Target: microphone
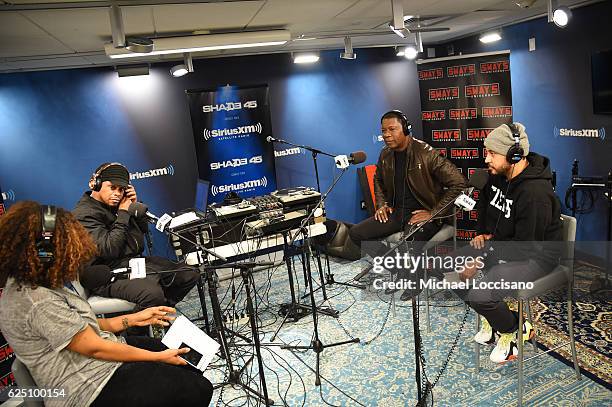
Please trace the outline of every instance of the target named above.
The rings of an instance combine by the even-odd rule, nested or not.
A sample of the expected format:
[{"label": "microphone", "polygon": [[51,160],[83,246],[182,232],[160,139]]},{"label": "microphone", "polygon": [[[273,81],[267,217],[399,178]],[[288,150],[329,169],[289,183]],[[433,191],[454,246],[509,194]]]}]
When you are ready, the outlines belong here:
[{"label": "microphone", "polygon": [[92,265],[84,268],[80,273],[79,280],[83,287],[89,290],[93,290],[99,287],[109,284],[117,279],[127,279],[130,273],[129,268],[124,271],[111,272],[110,266],[104,265]]},{"label": "microphone", "polygon": [[355,151],[357,152],[350,153],[349,156],[345,155],[339,155],[333,158],[337,167],[341,169],[345,169],[349,167],[349,165],[356,165],[362,163],[366,160],[367,156],[365,152],[361,151]]},{"label": "microphone", "polygon": [[154,224],[157,230],[163,232],[173,218],[169,215],[165,214],[159,217],[148,211],[148,206],[140,202],[132,202],[128,208],[128,213],[133,216],[137,218],[145,218],[149,223]]},{"label": "microphone", "polygon": [[466,211],[472,211],[475,205],[476,205],[476,201],[472,197],[473,193],[475,189],[482,190],[486,185],[488,181],[489,176],[487,170],[483,169],[476,169],[468,181],[468,185],[469,187],[466,192],[462,192],[455,200],[454,204]]}]

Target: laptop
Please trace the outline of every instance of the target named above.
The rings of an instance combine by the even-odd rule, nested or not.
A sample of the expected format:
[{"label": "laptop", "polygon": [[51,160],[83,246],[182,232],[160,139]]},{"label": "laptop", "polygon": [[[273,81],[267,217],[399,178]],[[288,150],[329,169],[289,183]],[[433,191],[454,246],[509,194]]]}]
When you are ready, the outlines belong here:
[{"label": "laptop", "polygon": [[197,179],[194,208],[202,213],[206,213],[209,190],[209,182],[201,179]]}]

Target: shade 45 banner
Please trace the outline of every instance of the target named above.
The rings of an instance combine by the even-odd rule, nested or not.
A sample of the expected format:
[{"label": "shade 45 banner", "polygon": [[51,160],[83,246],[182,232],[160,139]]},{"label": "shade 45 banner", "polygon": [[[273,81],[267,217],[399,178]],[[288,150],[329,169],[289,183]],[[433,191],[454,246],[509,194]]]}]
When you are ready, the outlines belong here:
[{"label": "shade 45 banner", "polygon": [[247,87],[224,86],[214,90],[187,90],[198,165],[199,178],[210,181],[210,191],[209,202],[220,202],[230,192],[234,192],[243,197],[249,197],[267,194],[276,190],[276,182],[273,144],[266,141],[266,137],[272,136],[269,103],[269,90],[267,86]]},{"label": "shade 45 banner", "polygon": [[[511,122],[513,113],[511,91],[509,52],[501,52],[417,61],[422,113],[423,139],[455,164],[468,179],[475,169],[485,167],[484,161],[486,154],[483,141],[491,130],[502,124]],[[458,223],[457,238],[466,239],[474,238],[477,215],[476,211],[458,213]]]}]

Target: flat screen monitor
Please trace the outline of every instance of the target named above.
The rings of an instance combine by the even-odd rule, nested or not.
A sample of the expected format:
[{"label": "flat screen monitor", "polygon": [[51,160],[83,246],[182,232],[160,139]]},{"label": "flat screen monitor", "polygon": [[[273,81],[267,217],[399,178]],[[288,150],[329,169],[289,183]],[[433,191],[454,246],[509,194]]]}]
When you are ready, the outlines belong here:
[{"label": "flat screen monitor", "polygon": [[612,114],[612,50],[608,50],[592,54],[591,59],[592,81],[593,108],[594,114]]},{"label": "flat screen monitor", "polygon": [[207,204],[209,189],[209,182],[199,179],[198,178],[196,186],[196,191],[194,207],[198,210],[205,213],[207,208]]}]

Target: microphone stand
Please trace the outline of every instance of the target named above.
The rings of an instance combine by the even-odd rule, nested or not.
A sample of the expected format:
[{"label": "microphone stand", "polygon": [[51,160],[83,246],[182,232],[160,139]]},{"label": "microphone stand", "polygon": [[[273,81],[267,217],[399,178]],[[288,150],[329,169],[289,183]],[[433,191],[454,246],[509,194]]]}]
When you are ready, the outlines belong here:
[{"label": "microphone stand", "polygon": [[312,219],[316,210],[321,207],[328,195],[346,171],[346,167],[334,181],[328,190],[322,196],[320,201],[311,211],[307,218],[302,221],[300,226],[290,242],[291,246],[301,233],[306,247],[305,254],[305,261],[309,286],[310,299],[313,318],[313,324],[314,336],[310,345],[294,346],[275,344],[268,345],[279,346],[283,349],[296,350],[311,349],[315,351],[316,355],[315,384],[317,386],[321,385],[320,376],[320,355],[326,348],[338,346],[351,343],[359,343],[361,339],[355,338],[350,340],[327,344],[323,344],[319,337],[318,320],[318,312],[313,290],[312,275],[310,264],[311,247],[310,238],[307,225],[310,219]]},{"label": "microphone stand", "polygon": [[[213,313],[213,320],[221,347],[221,351],[226,361],[229,373],[227,381],[218,384],[213,388],[218,388],[227,385],[238,385],[249,393],[259,398],[267,407],[275,402],[268,397],[258,332],[254,312],[253,301],[250,295],[249,278],[252,274],[252,270],[255,266],[264,265],[271,265],[275,263],[258,263],[254,262],[228,263],[226,258],[206,248],[201,244],[184,237],[173,231],[166,229],[169,233],[194,245],[197,250],[209,254],[227,264],[204,266],[205,260],[198,251],[199,268],[201,272],[205,274]],[[255,343],[255,348],[263,394],[258,392],[241,379],[243,373],[253,359],[253,355],[240,369],[235,369],[230,354],[228,340],[225,333],[226,330],[248,342],[248,339],[226,328],[223,323],[220,302],[216,292],[216,283],[214,277],[218,268],[240,268],[247,295],[247,306],[253,339]],[[204,298],[204,290],[199,279],[198,288],[206,323],[207,319]]]},{"label": "microphone stand", "polygon": [[[421,339],[419,324],[419,317],[417,296],[412,297],[411,301],[413,322],[414,344],[415,365],[416,369],[415,380],[417,384],[418,401],[417,406],[420,406],[423,399],[423,390],[425,390],[425,397],[431,389],[429,382],[424,385],[425,389],[422,388],[421,373],[421,357],[423,353]],[[430,222],[447,209],[454,203],[456,199],[464,193],[463,190],[462,192],[439,209],[426,220],[418,224],[413,231],[403,237],[389,248],[381,257],[385,257],[407,242],[421,227]]]}]

